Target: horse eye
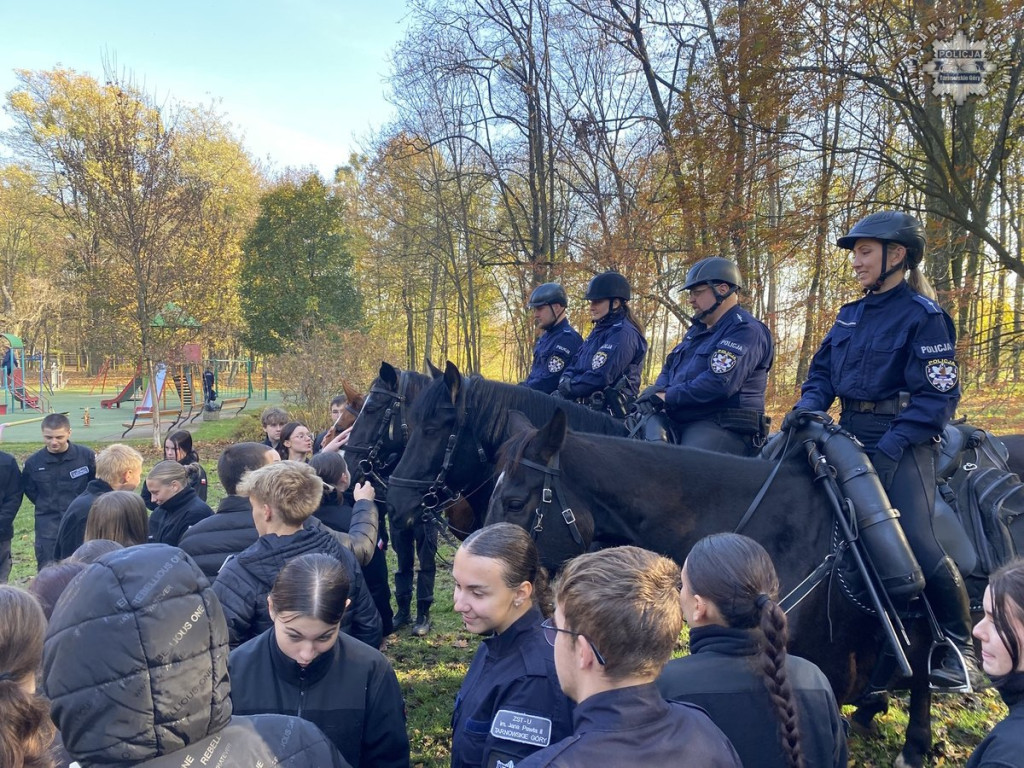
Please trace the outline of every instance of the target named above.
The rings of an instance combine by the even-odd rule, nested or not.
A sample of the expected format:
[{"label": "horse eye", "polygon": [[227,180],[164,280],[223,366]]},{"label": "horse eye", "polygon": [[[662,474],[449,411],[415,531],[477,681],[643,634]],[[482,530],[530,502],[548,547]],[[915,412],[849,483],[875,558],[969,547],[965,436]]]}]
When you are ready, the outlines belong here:
[{"label": "horse eye", "polygon": [[525,500],[521,499],[510,499],[506,501],[506,507],[508,511],[515,512],[519,512],[523,509],[525,504]]}]

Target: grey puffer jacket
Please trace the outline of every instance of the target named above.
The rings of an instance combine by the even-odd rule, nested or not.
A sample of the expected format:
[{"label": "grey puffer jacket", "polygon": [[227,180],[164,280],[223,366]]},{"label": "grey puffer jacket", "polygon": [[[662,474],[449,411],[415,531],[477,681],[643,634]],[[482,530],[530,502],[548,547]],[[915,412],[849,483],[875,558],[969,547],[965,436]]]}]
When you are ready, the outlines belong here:
[{"label": "grey puffer jacket", "polygon": [[44,647],[43,684],[68,753],[83,766],[169,768],[184,765],[217,765],[222,768],[264,766],[344,768],[348,764],[315,726],[297,718],[279,715],[232,717],[228,671],[228,635],[222,609],[205,576],[183,550],[153,543],[110,553],[86,569],[66,588],[51,618]]}]

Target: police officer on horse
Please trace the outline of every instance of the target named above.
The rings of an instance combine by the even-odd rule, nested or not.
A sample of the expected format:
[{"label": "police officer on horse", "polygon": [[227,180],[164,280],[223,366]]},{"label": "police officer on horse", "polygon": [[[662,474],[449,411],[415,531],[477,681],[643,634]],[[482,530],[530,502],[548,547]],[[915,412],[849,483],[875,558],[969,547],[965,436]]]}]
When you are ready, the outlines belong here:
[{"label": "police officer on horse", "polygon": [[589,404],[599,410],[607,409],[615,416],[624,416],[626,403],[634,398],[639,390],[641,372],[648,345],[639,322],[634,318],[628,305],[632,290],[626,278],[616,271],[608,271],[594,277],[589,283],[585,298],[589,301],[593,328],[572,362],[561,376],[555,395],[568,400],[576,400]]},{"label": "police officer on horse", "polygon": [[862,218],[836,245],[851,252],[851,265],[866,296],[841,308],[835,323],[814,355],[799,401],[783,422],[783,430],[797,426],[812,412],[826,411],[838,396],[842,405],[840,425],[862,442],[892,505],[900,511],[900,523],[926,578],[925,594],[945,635],[959,653],[949,648],[930,675],[933,686],[958,690],[978,687],[983,680],[975,658],[968,596],[956,566],[937,541],[933,527],[937,439],[955,411],[960,395],[953,322],[935,300],[934,290],[918,269],[926,247],[922,224],[914,217],[898,211],[884,211]]},{"label": "police officer on horse", "polygon": [[710,257],[697,262],[689,271],[682,290],[687,291],[691,308],[695,311],[692,324],[682,340],[669,354],[655,383],[637,401],[640,411],[653,411],[643,428],[645,439],[662,440],[715,451],[750,456],[755,454],[767,436],[769,421],[765,415],[765,391],[774,356],[774,343],[769,329],[739,304],[738,292],[743,284],[735,262],[721,257]]},{"label": "police officer on horse", "polygon": [[530,297],[529,306],[532,310],[535,325],[540,327],[544,332],[536,341],[531,371],[523,386],[549,394],[556,390],[562,372],[573,359],[583,342],[582,336],[570,325],[566,313],[568,299],[564,289],[559,283],[546,283],[535,288]]}]

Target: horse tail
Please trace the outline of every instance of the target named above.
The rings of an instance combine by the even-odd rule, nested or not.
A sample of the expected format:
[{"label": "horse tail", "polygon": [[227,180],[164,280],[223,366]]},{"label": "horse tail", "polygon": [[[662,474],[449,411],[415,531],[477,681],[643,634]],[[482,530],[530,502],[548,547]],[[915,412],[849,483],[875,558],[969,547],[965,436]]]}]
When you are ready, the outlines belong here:
[{"label": "horse tail", "polygon": [[790,768],[805,768],[796,702],[786,670],[786,649],[788,638],[786,615],[774,600],[765,599],[760,609],[760,629],[764,639],[759,656],[766,687],[777,713],[781,741]]}]

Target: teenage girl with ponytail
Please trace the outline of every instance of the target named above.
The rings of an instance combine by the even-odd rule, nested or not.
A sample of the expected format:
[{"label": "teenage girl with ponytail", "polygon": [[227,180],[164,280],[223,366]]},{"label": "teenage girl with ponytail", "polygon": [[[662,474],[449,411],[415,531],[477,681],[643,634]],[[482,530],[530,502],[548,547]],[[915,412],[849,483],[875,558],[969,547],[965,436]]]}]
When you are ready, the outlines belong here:
[{"label": "teenage girl with ponytail", "polygon": [[681,599],[684,619],[689,626],[690,655],[668,662],[656,684],[667,700],[692,703],[702,707],[733,744],[744,765],[766,768],[818,768],[847,766],[845,732],[831,688],[823,674],[814,664],[785,652],[788,637],[786,616],[777,603],[779,583],[771,558],[760,544],[740,534],[726,533],[705,537],[694,546],[683,565]]},{"label": "teenage girl with ponytail", "polygon": [[0,586],[0,766],[7,768],[53,768],[57,764],[52,751],[56,730],[51,720],[48,702],[36,693],[36,677],[41,663],[46,621],[43,611],[36,599],[25,591],[9,586]]}]

